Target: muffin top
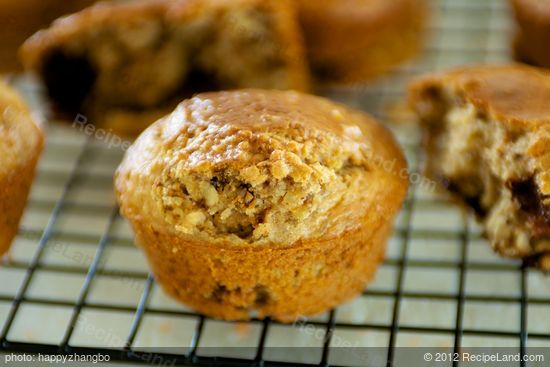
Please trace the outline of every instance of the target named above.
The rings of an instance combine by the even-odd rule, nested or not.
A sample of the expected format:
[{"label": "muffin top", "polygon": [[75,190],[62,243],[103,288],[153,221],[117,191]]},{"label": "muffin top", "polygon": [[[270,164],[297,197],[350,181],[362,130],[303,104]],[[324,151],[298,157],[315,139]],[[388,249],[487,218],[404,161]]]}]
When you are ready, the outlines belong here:
[{"label": "muffin top", "polygon": [[[156,230],[203,239],[209,243],[218,242],[234,244],[272,244],[289,245],[299,240],[337,235],[360,225],[363,217],[371,210],[376,210],[379,215],[391,217],[400,203],[406,190],[405,160],[390,133],[368,116],[324,99],[294,92],[244,90],[232,92],[205,93],[185,101],[170,115],[160,120],[145,131],[130,149],[116,175],[117,192],[123,213],[132,221],[148,221]],[[398,204],[385,206],[384,200],[394,201]]]},{"label": "muffin top", "polygon": [[468,102],[490,114],[499,121],[511,127],[523,126],[533,129],[542,126],[547,126],[550,122],[550,110],[547,105],[550,98],[550,74],[547,70],[518,64],[513,65],[496,65],[468,67],[422,77],[411,84],[411,102],[414,106],[428,93],[436,93],[445,89],[450,92],[457,92]]},{"label": "muffin top", "polygon": [[26,165],[31,158],[34,159],[37,149],[41,149],[43,140],[42,133],[34,121],[29,110],[17,93],[0,80],[0,180],[13,175],[18,174],[17,169]]}]

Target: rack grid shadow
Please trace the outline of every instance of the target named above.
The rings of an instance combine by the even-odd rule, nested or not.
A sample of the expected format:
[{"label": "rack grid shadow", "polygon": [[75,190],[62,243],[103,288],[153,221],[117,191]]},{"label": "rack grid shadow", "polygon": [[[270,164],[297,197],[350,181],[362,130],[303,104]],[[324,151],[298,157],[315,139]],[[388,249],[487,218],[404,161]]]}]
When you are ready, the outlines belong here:
[{"label": "rack grid shadow", "polygon": [[[184,365],[211,366],[344,366],[348,361],[337,349],[342,346],[380,347],[382,364],[394,365],[396,347],[412,346],[444,346],[456,349],[468,346],[510,346],[523,353],[531,346],[550,346],[550,322],[543,317],[550,311],[550,280],[518,261],[502,259],[492,253],[476,223],[419,180],[411,180],[413,184],[390,243],[387,256],[374,281],[360,297],[326,314],[291,325],[283,325],[268,319],[234,323],[211,320],[166,298],[150,274],[142,254],[135,246],[129,225],[119,216],[112,191],[112,175],[124,153],[119,147],[108,147],[109,142],[89,136],[66,124],[52,124],[48,127],[46,148],[21,228],[10,256],[0,267],[0,352],[108,354],[112,360],[150,363],[150,355]],[[326,95],[371,113],[392,127],[405,149],[413,177],[420,177],[422,158],[419,133],[413,124],[398,122],[409,116],[404,112],[402,98],[407,80],[415,75],[465,64],[509,61],[513,26],[506,0],[433,0],[427,46],[418,60],[371,84],[325,90]],[[277,347],[307,347],[307,353],[277,354]],[[16,78],[12,81],[27,94],[37,93],[36,87]]]}]

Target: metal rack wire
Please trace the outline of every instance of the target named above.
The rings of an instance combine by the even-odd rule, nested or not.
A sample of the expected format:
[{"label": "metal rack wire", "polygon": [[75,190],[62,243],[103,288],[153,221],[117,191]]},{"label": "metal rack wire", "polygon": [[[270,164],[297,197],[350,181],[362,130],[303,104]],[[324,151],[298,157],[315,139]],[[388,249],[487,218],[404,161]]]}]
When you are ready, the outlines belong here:
[{"label": "metal rack wire", "polygon": [[[11,258],[0,269],[0,302],[0,352],[59,353],[108,354],[114,360],[144,362],[153,349],[156,356],[183,365],[212,366],[336,366],[347,364],[338,358],[336,338],[358,339],[360,346],[382,346],[384,364],[395,365],[395,347],[417,345],[445,345],[458,350],[461,346],[498,344],[517,347],[523,355],[530,346],[550,346],[550,329],[548,325],[528,321],[550,311],[549,282],[520,262],[501,259],[491,253],[476,224],[442,199],[418,185],[413,185],[391,242],[388,255],[375,281],[356,302],[360,305],[347,311],[345,306],[303,323],[323,334],[314,344],[319,356],[297,361],[279,359],[269,348],[278,346],[277,336],[300,343],[300,336],[295,339],[296,327],[281,325],[268,319],[236,324],[217,322],[166,301],[133,244],[131,232],[119,215],[111,194],[112,174],[123,154],[121,149],[109,149],[104,142],[88,137],[72,128],[55,125],[49,126],[47,145],[27,212]],[[325,91],[327,95],[370,112],[384,121],[394,122],[406,81],[413,75],[468,63],[509,61],[509,40],[512,26],[505,0],[434,0],[430,40],[420,60],[371,85]],[[418,171],[422,160],[417,130],[412,125],[395,124],[393,128],[407,152],[412,172]],[[235,334],[236,327],[244,340],[226,339],[227,344],[212,342],[213,335]],[[178,325],[153,340],[148,339],[160,319],[161,325]],[[232,345],[245,346],[247,357],[231,355],[230,348],[207,349]],[[108,337],[87,337],[85,329],[102,330]],[[357,307],[363,311],[373,307],[377,312],[357,319]],[[158,349],[167,345],[165,333],[181,348]],[[495,308],[502,313],[498,323],[490,321]],[[430,310],[429,316],[419,312],[424,306]],[[105,290],[118,281],[114,291]]]}]

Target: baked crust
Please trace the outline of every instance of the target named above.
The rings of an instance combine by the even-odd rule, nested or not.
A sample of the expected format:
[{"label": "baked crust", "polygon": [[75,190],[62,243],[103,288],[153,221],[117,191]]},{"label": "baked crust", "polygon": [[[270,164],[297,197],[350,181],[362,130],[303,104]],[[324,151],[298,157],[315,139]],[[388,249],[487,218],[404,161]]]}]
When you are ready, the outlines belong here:
[{"label": "baked crust", "polygon": [[529,258],[545,269],[549,269],[550,235],[550,113],[548,102],[550,98],[550,71],[519,65],[470,67],[424,77],[412,83],[410,90],[410,102],[425,127],[429,157],[428,173],[441,181],[475,210],[485,225],[486,234],[497,251],[507,256]]},{"label": "baked crust", "polygon": [[172,110],[181,99],[205,90],[234,89],[249,87],[304,90],[309,90],[309,73],[297,17],[290,0],[143,0],[127,3],[101,3],[55,22],[49,29],[39,32],[27,41],[21,49],[21,57],[27,69],[37,72],[44,80],[52,98],[60,111],[72,118],[78,113],[85,115],[96,126],[113,129],[116,133],[139,132],[157,119],[149,120],[155,111],[165,114]]},{"label": "baked crust", "polygon": [[288,322],[297,316],[319,313],[357,294],[371,277],[382,258],[393,220],[405,197],[407,185],[406,163],[399,148],[388,131],[369,117],[327,100],[294,92],[244,90],[240,91],[202,94],[183,102],[173,114],[155,123],[142,134],[127,153],[115,176],[115,186],[122,213],[133,225],[137,241],[146,253],[156,277],[169,294],[210,316],[227,319],[246,319],[257,313]]},{"label": "baked crust", "polygon": [[0,211],[0,255],[4,254],[8,249],[18,230],[18,225],[24,209],[34,174],[35,167],[43,145],[43,136],[41,131],[34,122],[29,111],[21,99],[15,92],[2,82],[0,83]]},{"label": "baked crust", "polygon": [[427,13],[427,3],[423,0],[316,0],[298,0],[301,22],[305,35],[311,68],[320,84],[348,83],[366,80],[386,72],[418,52],[422,44],[423,34]]},{"label": "baked crust", "polygon": [[549,71],[519,64],[512,65],[493,65],[468,67],[422,77],[412,83],[410,90],[413,103],[417,102],[430,91],[446,86],[459,91],[467,101],[495,116],[496,120],[502,122],[508,128],[519,127],[534,131],[546,126],[550,120],[550,110],[547,103],[550,97],[550,84],[548,80]]},{"label": "baked crust", "polygon": [[514,40],[514,49],[516,59],[523,62],[537,66],[550,68],[550,47],[548,47],[548,41],[550,38],[550,5],[547,1],[527,0],[509,0],[512,6],[514,11],[516,22],[518,27],[516,36]]}]

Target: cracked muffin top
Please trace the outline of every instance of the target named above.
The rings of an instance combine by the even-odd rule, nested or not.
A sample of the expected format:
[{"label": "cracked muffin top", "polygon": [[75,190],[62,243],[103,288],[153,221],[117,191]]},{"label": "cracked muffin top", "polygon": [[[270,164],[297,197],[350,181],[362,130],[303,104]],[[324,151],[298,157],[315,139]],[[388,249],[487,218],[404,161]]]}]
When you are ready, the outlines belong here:
[{"label": "cracked muffin top", "polygon": [[361,225],[363,218],[372,210],[382,217],[390,218],[401,203],[406,191],[406,164],[399,148],[388,131],[368,116],[324,99],[294,92],[250,90],[201,94],[180,104],[172,114],[158,121],[144,132],[128,152],[116,175],[116,187],[121,208],[126,217],[139,221],[149,221],[155,230],[202,239],[210,243],[291,245],[297,241],[327,236],[334,236]]},{"label": "cracked muffin top", "polygon": [[34,159],[37,150],[41,149],[43,139],[41,130],[35,123],[30,112],[19,96],[9,87],[0,80],[0,180],[10,175],[17,173],[17,169],[28,164],[29,160]]}]

